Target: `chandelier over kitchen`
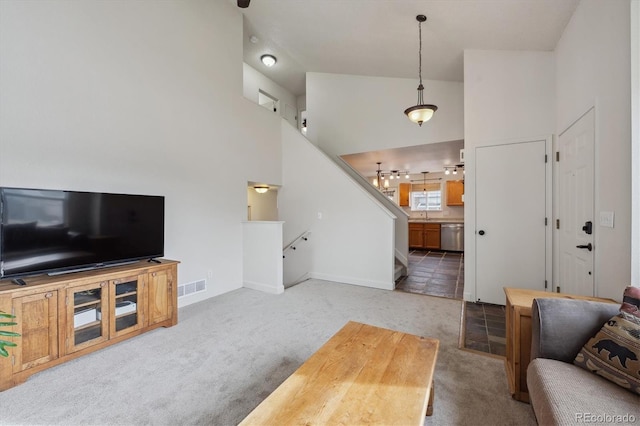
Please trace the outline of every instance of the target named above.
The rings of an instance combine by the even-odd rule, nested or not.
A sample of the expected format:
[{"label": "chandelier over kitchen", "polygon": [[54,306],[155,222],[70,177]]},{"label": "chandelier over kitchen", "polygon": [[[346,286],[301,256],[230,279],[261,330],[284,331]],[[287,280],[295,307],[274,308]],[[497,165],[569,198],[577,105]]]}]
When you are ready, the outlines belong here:
[{"label": "chandelier over kitchen", "polygon": [[377,188],[381,190],[384,188],[388,188],[390,184],[390,180],[396,179],[400,179],[402,174],[405,179],[409,179],[409,171],[392,170],[386,171],[380,169],[381,162],[377,162],[377,167],[376,176],[373,180],[373,185]]},{"label": "chandelier over kitchen", "polygon": [[412,122],[419,124],[420,127],[423,122],[430,120],[437,108],[437,106],[429,104],[424,104],[423,93],[424,88],[422,82],[421,70],[422,64],[422,45],[421,24],[427,20],[426,15],[417,15],[416,18],[419,24],[419,76],[418,97],[417,105],[407,108],[404,112]]}]

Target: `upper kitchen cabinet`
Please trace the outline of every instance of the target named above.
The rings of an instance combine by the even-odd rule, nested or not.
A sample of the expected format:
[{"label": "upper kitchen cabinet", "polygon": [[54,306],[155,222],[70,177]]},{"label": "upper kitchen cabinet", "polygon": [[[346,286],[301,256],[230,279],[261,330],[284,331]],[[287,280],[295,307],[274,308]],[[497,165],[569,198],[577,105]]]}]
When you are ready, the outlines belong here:
[{"label": "upper kitchen cabinet", "polygon": [[410,198],[411,184],[409,183],[401,183],[398,185],[399,191],[398,204],[402,207],[408,207],[410,204]]},{"label": "upper kitchen cabinet", "polygon": [[447,206],[463,206],[464,204],[463,198],[464,190],[464,180],[453,181],[451,180],[446,182],[446,202]]}]

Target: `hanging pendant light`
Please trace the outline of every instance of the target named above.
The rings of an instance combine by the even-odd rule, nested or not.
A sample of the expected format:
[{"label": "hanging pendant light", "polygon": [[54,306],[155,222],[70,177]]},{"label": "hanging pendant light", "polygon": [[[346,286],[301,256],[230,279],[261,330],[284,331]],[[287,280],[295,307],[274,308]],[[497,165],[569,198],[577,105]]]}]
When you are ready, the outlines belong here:
[{"label": "hanging pendant light", "polygon": [[426,196],[426,174],[430,172],[422,172],[423,176],[423,195]]},{"label": "hanging pendant light", "polygon": [[376,188],[380,189],[381,183],[381,170],[380,168],[381,162],[377,162],[377,167],[376,178],[374,178],[373,183],[373,184]]},{"label": "hanging pendant light", "polygon": [[419,124],[420,127],[423,122],[430,120],[437,108],[437,106],[429,104],[424,104],[423,93],[424,88],[422,82],[421,70],[422,62],[422,55],[421,57],[422,47],[421,24],[427,20],[426,15],[417,15],[416,18],[419,24],[419,76],[418,97],[417,105],[407,108],[404,112],[412,122]]}]

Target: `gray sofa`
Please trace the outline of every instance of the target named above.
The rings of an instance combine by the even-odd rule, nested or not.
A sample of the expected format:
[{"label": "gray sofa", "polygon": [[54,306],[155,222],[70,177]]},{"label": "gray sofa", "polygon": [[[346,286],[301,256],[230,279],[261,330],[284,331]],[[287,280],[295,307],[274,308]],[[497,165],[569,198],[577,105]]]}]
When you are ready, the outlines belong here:
[{"label": "gray sofa", "polygon": [[640,396],[617,385],[595,374],[573,365],[573,360],[587,340],[598,332],[605,322],[618,313],[620,305],[560,298],[534,299],[532,310],[532,340],[531,361],[527,370],[527,383],[531,405],[539,425],[600,424],[624,423],[631,424],[640,424]]}]

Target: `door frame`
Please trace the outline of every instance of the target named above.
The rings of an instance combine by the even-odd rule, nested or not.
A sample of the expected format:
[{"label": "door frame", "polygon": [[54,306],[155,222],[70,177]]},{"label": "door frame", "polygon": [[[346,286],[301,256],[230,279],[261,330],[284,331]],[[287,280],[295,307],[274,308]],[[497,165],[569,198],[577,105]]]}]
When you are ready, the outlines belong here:
[{"label": "door frame", "polygon": [[[545,215],[547,222],[545,229],[545,279],[547,283],[546,291],[552,292],[553,266],[553,235],[552,230],[553,208],[553,168],[552,162],[553,134],[539,137],[516,138],[497,141],[489,141],[477,144],[471,152],[467,151],[465,169],[467,173],[467,179],[472,178],[474,187],[473,194],[465,194],[465,224],[469,223],[465,237],[465,264],[469,263],[469,267],[465,267],[465,283],[464,300],[471,301],[477,301],[477,290],[476,269],[475,265],[477,254],[475,249],[477,236],[475,189],[475,181],[476,159],[475,150],[484,147],[540,141],[544,141],[547,158],[545,165]],[[471,256],[467,256],[467,251],[471,252]],[[469,199],[467,204],[467,195],[471,195]]]}]

